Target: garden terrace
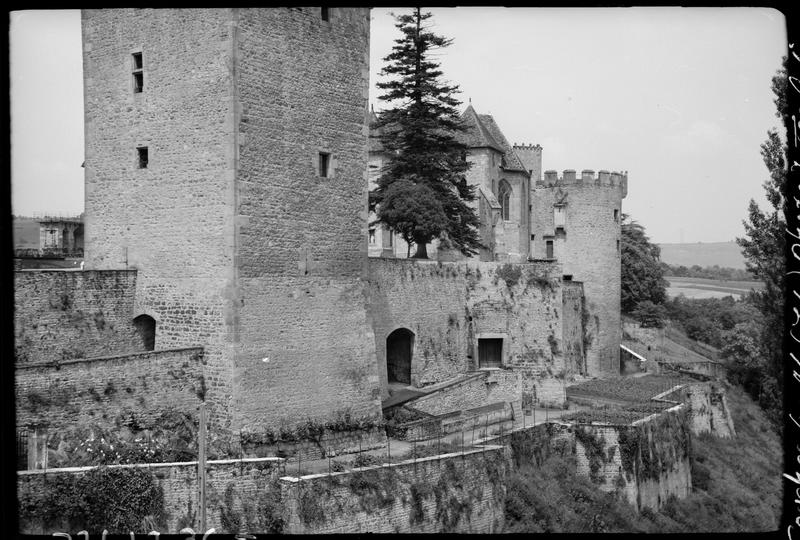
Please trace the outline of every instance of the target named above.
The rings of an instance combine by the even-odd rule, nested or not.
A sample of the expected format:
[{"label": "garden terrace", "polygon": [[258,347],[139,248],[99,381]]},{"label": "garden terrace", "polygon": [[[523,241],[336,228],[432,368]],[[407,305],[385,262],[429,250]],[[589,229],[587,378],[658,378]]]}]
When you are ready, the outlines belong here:
[{"label": "garden terrace", "polygon": [[622,377],[607,379],[595,379],[567,387],[566,391],[568,399],[573,398],[599,398],[612,404],[639,403],[648,402],[654,397],[678,385],[696,383],[695,379],[687,376],[675,374],[676,375],[648,375],[640,377]]}]

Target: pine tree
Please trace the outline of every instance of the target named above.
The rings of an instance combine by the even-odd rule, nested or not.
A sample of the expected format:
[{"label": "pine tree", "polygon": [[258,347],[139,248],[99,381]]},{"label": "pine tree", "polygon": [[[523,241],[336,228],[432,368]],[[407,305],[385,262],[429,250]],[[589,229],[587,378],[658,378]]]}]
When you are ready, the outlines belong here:
[{"label": "pine tree", "polygon": [[466,255],[474,255],[481,246],[478,235],[479,219],[469,203],[475,200],[475,187],[467,184],[464,175],[470,165],[466,160],[467,147],[456,139],[456,134],[463,129],[457,110],[460,103],[454,96],[459,87],[441,82],[440,64],[430,59],[431,52],[449,46],[452,41],[432,33],[423,23],[431,17],[430,13],[422,14],[417,7],[412,14],[396,16],[396,26],[404,35],[396,41],[391,53],[383,59],[387,63],[380,75],[392,78],[377,85],[385,93],[378,98],[392,106],[382,112],[375,127],[381,129],[380,141],[389,155],[369,199],[370,210],[377,212],[375,223],[383,224],[417,246],[414,258],[427,258],[427,244],[437,237],[443,248],[454,248]]}]

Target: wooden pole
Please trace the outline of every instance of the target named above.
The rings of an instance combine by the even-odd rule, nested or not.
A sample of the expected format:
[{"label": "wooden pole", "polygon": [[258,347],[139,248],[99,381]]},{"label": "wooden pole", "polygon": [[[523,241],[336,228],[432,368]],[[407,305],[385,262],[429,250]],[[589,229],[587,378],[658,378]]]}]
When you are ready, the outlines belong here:
[{"label": "wooden pole", "polygon": [[205,403],[201,403],[199,410],[198,456],[198,471],[199,493],[200,519],[200,531],[206,531],[206,432],[207,428],[206,423],[206,414]]}]

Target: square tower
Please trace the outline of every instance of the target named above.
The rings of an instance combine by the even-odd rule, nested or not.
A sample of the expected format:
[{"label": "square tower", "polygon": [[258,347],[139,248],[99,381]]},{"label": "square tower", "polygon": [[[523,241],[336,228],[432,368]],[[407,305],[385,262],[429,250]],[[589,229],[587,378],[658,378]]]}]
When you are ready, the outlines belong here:
[{"label": "square tower", "polygon": [[367,125],[369,9],[318,8],[258,9],[132,9],[83,11],[86,160],[86,269],[135,268],[138,272],[135,316],[146,312],[156,320],[156,348],[202,345],[206,348],[206,399],[212,410],[212,427],[222,431],[252,430],[349,413],[351,417],[380,415],[374,339],[367,325],[363,284],[367,250]]}]

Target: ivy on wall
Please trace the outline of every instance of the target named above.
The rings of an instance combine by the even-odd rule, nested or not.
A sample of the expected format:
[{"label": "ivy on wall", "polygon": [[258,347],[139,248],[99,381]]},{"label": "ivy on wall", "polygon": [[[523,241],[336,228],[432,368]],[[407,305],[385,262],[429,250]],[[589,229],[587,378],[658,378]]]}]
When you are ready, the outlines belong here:
[{"label": "ivy on wall", "polygon": [[145,532],[166,527],[163,491],[150,473],[142,469],[128,468],[112,469],[101,467],[82,474],[42,475],[20,484],[18,492],[19,515],[21,524],[38,524],[46,530],[78,530],[99,531],[106,529],[112,533]]}]

